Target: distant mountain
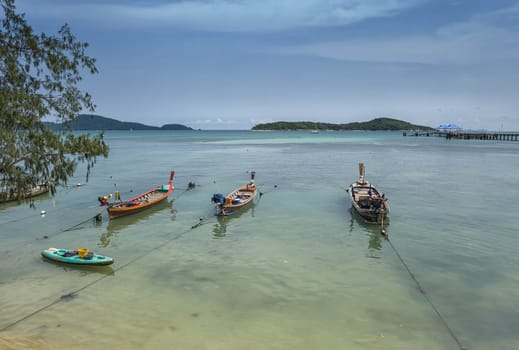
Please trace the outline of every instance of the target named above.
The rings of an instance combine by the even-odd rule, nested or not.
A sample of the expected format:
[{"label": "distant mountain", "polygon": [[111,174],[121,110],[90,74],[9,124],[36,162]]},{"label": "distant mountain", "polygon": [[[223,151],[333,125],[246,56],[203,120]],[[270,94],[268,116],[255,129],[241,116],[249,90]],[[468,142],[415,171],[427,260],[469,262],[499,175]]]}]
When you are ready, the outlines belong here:
[{"label": "distant mountain", "polygon": [[162,126],[159,128],[162,130],[193,130],[192,128],[179,124],[166,124]]},{"label": "distant mountain", "polygon": [[[103,117],[98,115],[82,114],[75,120],[69,123],[72,130],[193,130],[192,128],[179,124],[166,124],[161,127],[151,126],[139,123],[131,122],[123,122],[115,119]],[[66,127],[64,123],[60,123],[44,122],[47,126],[54,130],[62,130]]]},{"label": "distant mountain", "polygon": [[342,124],[338,124],[315,122],[302,121],[300,122],[288,122],[282,121],[270,123],[258,124],[253,127],[252,130],[350,130],[389,131],[412,130],[435,130],[435,129],[427,126],[415,125],[408,122],[390,118],[377,118],[367,122],[357,122]]}]

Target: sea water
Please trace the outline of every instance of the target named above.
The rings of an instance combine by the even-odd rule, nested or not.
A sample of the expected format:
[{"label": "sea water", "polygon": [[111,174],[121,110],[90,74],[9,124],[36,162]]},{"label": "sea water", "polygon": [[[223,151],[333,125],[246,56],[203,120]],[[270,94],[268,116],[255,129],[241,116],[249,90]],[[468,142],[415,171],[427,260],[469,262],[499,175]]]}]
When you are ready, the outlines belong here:
[{"label": "sea water", "polygon": [[[54,195],[36,197],[35,210],[24,204],[0,204],[0,349],[9,349],[247,349],[519,349],[519,308],[518,239],[519,197],[519,142],[450,140],[434,137],[405,137],[399,132],[319,132],[185,131],[106,132],[110,157],[99,159],[86,182],[85,167],[80,165],[74,177]],[[345,189],[358,178],[358,164],[362,161],[366,167],[366,178],[386,194],[391,207],[387,241],[377,226],[364,224],[352,211]],[[145,212],[110,221],[96,198],[119,191],[123,200],[166,182],[172,169],[176,189],[166,202]],[[250,179],[251,170],[262,194],[253,205],[225,219],[214,217],[213,193],[227,194]],[[40,257],[41,250],[51,247],[75,249],[85,247],[116,259],[109,267],[79,267],[49,262]],[[101,211],[103,220],[96,223],[94,218]],[[189,181],[197,186],[188,191]]]}]

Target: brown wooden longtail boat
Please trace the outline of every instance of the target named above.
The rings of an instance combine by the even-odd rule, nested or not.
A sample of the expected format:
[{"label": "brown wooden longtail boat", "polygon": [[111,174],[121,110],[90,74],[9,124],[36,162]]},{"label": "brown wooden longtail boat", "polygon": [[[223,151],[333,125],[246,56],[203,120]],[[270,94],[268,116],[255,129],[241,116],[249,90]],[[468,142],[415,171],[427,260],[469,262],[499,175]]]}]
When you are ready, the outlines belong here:
[{"label": "brown wooden longtail boat", "polygon": [[347,191],[352,202],[352,205],[355,210],[363,219],[366,223],[381,224],[388,221],[387,216],[390,210],[387,199],[384,194],[381,194],[377,188],[365,179],[365,168],[363,163],[359,163],[359,179],[349,186]]},{"label": "brown wooden longtail boat", "polygon": [[110,219],[113,219],[132,214],[145,210],[167,199],[170,194],[174,189],[173,183],[173,179],[175,172],[171,171],[170,177],[168,183],[165,185],[158,186],[127,200],[108,204],[107,210],[109,214]]},{"label": "brown wooden longtail boat", "polygon": [[21,196],[18,196],[18,193],[14,192],[15,193],[9,193],[9,191],[0,191],[0,203],[20,200],[24,200],[24,199],[38,196],[42,194],[48,193],[50,190],[50,188],[48,184],[44,183],[45,184],[40,184],[35,186],[31,188],[31,190]]},{"label": "brown wooden longtail boat", "polygon": [[251,171],[251,178],[250,182],[242,186],[237,188],[225,197],[220,193],[214,193],[211,200],[216,204],[216,215],[221,216],[225,216],[230,215],[251,203],[257,196],[259,192],[255,184],[254,183],[255,171]]}]

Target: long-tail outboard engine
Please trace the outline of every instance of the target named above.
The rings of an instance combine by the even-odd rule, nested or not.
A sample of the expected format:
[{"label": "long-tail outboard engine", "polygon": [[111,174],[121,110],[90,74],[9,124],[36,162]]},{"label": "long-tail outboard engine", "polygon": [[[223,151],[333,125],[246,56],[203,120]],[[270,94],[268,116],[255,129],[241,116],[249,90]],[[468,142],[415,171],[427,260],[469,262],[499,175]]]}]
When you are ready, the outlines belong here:
[{"label": "long-tail outboard engine", "polygon": [[212,195],[211,201],[217,204],[221,205],[225,203],[225,196],[223,194],[219,193],[216,193]]}]

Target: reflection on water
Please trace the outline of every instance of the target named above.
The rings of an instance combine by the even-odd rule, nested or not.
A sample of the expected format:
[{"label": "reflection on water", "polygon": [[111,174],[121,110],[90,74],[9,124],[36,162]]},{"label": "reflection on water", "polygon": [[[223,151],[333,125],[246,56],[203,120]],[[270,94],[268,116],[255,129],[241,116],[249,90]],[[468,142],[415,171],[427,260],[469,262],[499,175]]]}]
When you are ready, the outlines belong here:
[{"label": "reflection on water", "polygon": [[6,211],[15,207],[21,206],[25,206],[32,211],[39,214],[40,213],[36,211],[36,208],[39,208],[40,204],[45,201],[51,198],[52,198],[51,194],[48,192],[33,197],[32,200],[33,204],[33,208],[31,208],[29,202],[25,200],[18,201],[16,200],[4,202],[0,202],[0,212]]},{"label": "reflection on water", "polygon": [[368,245],[368,249],[370,252],[369,257],[378,258],[380,257],[372,253],[374,253],[382,248],[381,240],[383,239],[383,235],[380,233],[383,228],[387,233],[387,228],[390,222],[386,222],[382,227],[381,225],[367,224],[363,219],[356,211],[352,206],[350,209],[351,214],[350,227],[349,231],[352,232],[355,230],[361,231],[369,237]]},{"label": "reflection on water", "polygon": [[21,204],[28,205],[29,207],[29,201],[32,201],[35,205],[40,201],[42,201],[51,198],[51,195],[49,191],[38,194],[26,199],[21,199],[18,201],[17,199],[11,200],[4,200],[0,201],[0,210],[11,207],[20,205]]},{"label": "reflection on water", "polygon": [[114,275],[115,273],[111,266],[101,266],[83,265],[79,265],[63,263],[47,259],[43,257],[42,258],[43,261],[52,265],[66,272],[79,272],[79,276],[84,277],[93,274]]},{"label": "reflection on water", "polygon": [[171,215],[171,221],[174,221],[176,218],[176,210],[173,206],[173,200],[161,202],[154,206],[142,212],[137,213],[133,214],[113,220],[110,220],[107,226],[107,231],[100,236],[100,241],[98,246],[103,247],[107,247],[111,242],[113,236],[124,229],[135,225],[142,221],[146,220],[158,212],[169,208]]},{"label": "reflection on water", "polygon": [[213,238],[217,239],[224,238],[226,235],[227,229],[227,225],[233,220],[238,218],[242,216],[246,213],[250,212],[252,217],[254,217],[254,208],[257,203],[251,202],[248,206],[237,211],[232,213],[232,215],[222,216],[217,216],[217,221],[213,227]]}]

